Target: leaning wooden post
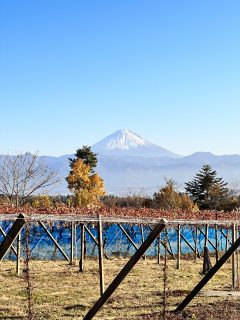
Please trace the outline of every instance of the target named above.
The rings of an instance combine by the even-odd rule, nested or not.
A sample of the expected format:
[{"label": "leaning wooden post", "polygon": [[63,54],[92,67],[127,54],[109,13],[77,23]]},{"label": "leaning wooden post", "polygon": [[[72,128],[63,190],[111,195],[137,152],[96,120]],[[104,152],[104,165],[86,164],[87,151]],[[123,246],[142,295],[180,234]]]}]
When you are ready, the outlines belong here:
[{"label": "leaning wooden post", "polygon": [[[179,234],[181,239],[186,243],[191,250],[195,253],[195,248],[194,248],[186,238],[181,232],[181,230],[179,230]],[[200,257],[200,255],[198,251],[199,250],[196,250],[197,252],[197,256]],[[173,228],[177,231],[178,233],[178,229],[177,228]]]},{"label": "leaning wooden post", "polygon": [[[0,231],[4,238],[6,237],[6,233],[5,232],[0,225]],[[14,254],[17,256],[17,251],[13,245],[10,246],[12,247],[10,247]]]},{"label": "leaning wooden post", "polygon": [[165,219],[161,219],[161,221],[154,228],[148,236],[144,242],[134,254],[123,268],[108,287],[103,294],[94,305],[88,312],[83,319],[84,320],[91,320],[102,307],[118,287],[126,277],[132,269],[141,258],[146,251],[156,238],[163,229],[166,226],[167,222]]},{"label": "leaning wooden post", "polygon": [[49,237],[55,245],[59,250],[64,257],[67,261],[70,261],[69,257],[67,255],[63,250],[56,240],[49,231],[43,222],[41,221],[42,220],[38,221],[39,225],[43,227],[43,228],[46,232]]},{"label": "leaning wooden post", "polygon": [[167,228],[166,227],[167,232],[166,235],[167,241],[166,246],[167,244],[169,248],[172,253],[173,253],[172,247],[170,241],[169,242],[169,237]]},{"label": "leaning wooden post", "polygon": [[20,231],[17,238],[17,252],[16,267],[16,271],[17,275],[20,275],[20,266],[21,250],[21,231]]},{"label": "leaning wooden post", "polygon": [[[163,247],[166,248],[168,254],[170,254],[175,260],[175,256],[172,251],[170,251],[171,248],[168,249],[167,243],[164,243],[167,241],[163,241],[160,236],[159,236],[159,240]],[[151,231],[154,229],[150,226],[148,226]],[[167,233],[165,233],[165,237],[167,237]],[[168,242],[168,245],[170,245],[170,242]],[[160,235],[162,233],[158,234]]]},{"label": "leaning wooden post", "polygon": [[180,265],[181,253],[181,235],[180,230],[180,226],[178,223],[177,230],[177,269],[180,269]]},{"label": "leaning wooden post", "polygon": [[103,251],[103,247],[102,230],[102,224],[101,215],[99,215],[98,228],[98,244],[99,262],[99,267],[100,285],[100,295],[102,296],[105,290],[104,285],[104,274],[103,257],[104,253]]},{"label": "leaning wooden post", "polygon": [[[235,251],[232,255],[232,289],[236,289],[236,256]],[[234,223],[232,226],[232,245],[235,242],[236,238],[236,226]]]},{"label": "leaning wooden post", "polygon": [[[206,237],[206,233],[200,228],[197,229],[201,232],[200,233],[204,236],[205,241],[207,245],[210,244],[215,251],[216,249],[216,248],[212,241],[209,239],[208,234],[208,228],[206,228],[207,230],[206,229],[207,233],[207,238]],[[205,240],[207,239],[207,241]]]},{"label": "leaning wooden post", "polygon": [[7,252],[12,246],[13,243],[17,237],[19,233],[23,227],[25,223],[25,218],[23,214],[19,214],[17,218],[14,222],[12,226],[6,235],[4,239],[0,245],[0,261],[2,260]]},{"label": "leaning wooden post", "polygon": [[81,232],[81,245],[80,254],[79,267],[79,271],[82,272],[84,271],[84,243],[85,245],[84,241],[85,235],[84,237],[85,233],[85,228],[83,223],[80,224]]},{"label": "leaning wooden post", "polygon": [[74,221],[72,221],[71,224],[71,256],[70,263],[71,265],[75,264],[75,253],[74,255],[75,251],[74,253],[75,245],[75,239],[76,229],[76,225]]},{"label": "leaning wooden post", "polygon": [[238,237],[238,238],[231,246],[223,255],[218,261],[210,270],[200,281],[195,287],[188,295],[180,304],[176,309],[175,312],[178,312],[183,310],[192,300],[199,292],[208,282],[216,273],[222,266],[231,256],[240,245],[240,237]]}]

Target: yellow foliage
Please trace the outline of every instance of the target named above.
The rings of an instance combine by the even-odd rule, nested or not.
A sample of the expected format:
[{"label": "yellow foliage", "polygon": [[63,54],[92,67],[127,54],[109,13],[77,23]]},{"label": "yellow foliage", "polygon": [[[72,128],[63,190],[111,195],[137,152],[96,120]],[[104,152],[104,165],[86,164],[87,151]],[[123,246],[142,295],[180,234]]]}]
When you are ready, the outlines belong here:
[{"label": "yellow foliage", "polygon": [[195,211],[199,209],[198,208],[193,202],[187,194],[183,194],[176,191],[175,190],[174,182],[172,180],[168,180],[165,186],[159,190],[159,192],[154,194],[154,199],[156,204],[159,208],[172,210],[172,209],[193,210]]},{"label": "yellow foliage", "polygon": [[101,196],[105,194],[104,187],[104,183],[103,181],[98,174],[93,174],[90,178],[91,189],[94,189],[96,193],[97,193]]},{"label": "yellow foliage", "polygon": [[195,212],[199,211],[198,205],[193,203],[193,202],[187,194],[180,194],[181,202],[180,208],[183,210],[190,210]]},{"label": "yellow foliage", "polygon": [[53,205],[52,200],[48,195],[43,195],[45,194],[37,196],[33,199],[32,205],[34,208],[38,208],[42,207],[47,208],[51,207]]},{"label": "yellow foliage", "polygon": [[87,188],[90,183],[90,177],[89,179],[90,171],[90,166],[86,164],[84,164],[83,160],[79,159],[77,160],[76,160],[72,167],[72,169],[67,178],[68,185],[71,191],[72,190],[76,190],[82,188]]},{"label": "yellow foliage", "polygon": [[76,205],[78,206],[87,207],[92,206],[96,206],[100,204],[100,197],[105,194],[104,187],[104,182],[97,173],[91,174],[90,166],[84,163],[82,159],[77,159],[73,164],[72,169],[67,178],[67,180],[69,187],[74,193],[76,197]]}]

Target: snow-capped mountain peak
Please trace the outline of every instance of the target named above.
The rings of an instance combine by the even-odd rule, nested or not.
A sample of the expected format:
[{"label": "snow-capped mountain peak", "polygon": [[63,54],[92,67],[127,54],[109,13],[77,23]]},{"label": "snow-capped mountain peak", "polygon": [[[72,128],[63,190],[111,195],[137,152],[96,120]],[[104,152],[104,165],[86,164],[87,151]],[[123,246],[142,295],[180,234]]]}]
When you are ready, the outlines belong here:
[{"label": "snow-capped mountain peak", "polygon": [[107,142],[106,149],[109,150],[119,149],[120,150],[128,150],[136,148],[139,146],[149,146],[154,145],[137,134],[128,129],[123,129],[117,131],[109,137],[109,141]]},{"label": "snow-capped mountain peak", "polygon": [[168,156],[171,157],[176,157],[177,155],[155,144],[150,142],[142,137],[136,133],[128,129],[121,129],[106,137],[97,143],[92,146],[92,149],[96,152],[102,154],[109,154],[131,156],[156,157]]}]

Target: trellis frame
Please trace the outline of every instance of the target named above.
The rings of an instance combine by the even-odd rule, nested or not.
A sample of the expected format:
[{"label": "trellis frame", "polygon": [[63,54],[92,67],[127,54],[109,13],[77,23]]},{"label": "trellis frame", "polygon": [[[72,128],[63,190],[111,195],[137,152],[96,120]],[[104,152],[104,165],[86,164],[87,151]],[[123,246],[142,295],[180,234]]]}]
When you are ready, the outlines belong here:
[{"label": "trellis frame", "polygon": [[[101,295],[98,301],[84,318],[86,320],[91,319],[107,300],[131,270],[132,268],[144,254],[150,244],[146,248],[146,243],[152,235],[154,233],[154,237],[153,241],[157,238],[160,232],[166,227],[174,227],[178,232],[178,241],[179,245],[178,249],[180,249],[180,239],[184,240],[195,253],[196,251],[188,242],[181,233],[180,229],[182,225],[195,226],[205,238],[205,245],[209,244],[217,251],[219,246],[213,244],[208,237],[208,226],[214,226],[218,230],[219,229],[226,239],[226,244],[228,244],[228,238],[219,227],[224,226],[232,230],[232,244],[225,253],[216,263],[210,271],[197,285],[176,309],[176,312],[183,310],[227,260],[232,256],[232,273],[233,289],[235,288],[236,270],[235,256],[234,254],[240,245],[240,237],[236,237],[236,228],[238,228],[239,221],[235,220],[185,220],[181,219],[168,221],[160,219],[121,218],[113,217],[86,217],[74,215],[59,216],[55,215],[31,215],[21,214],[19,215],[1,215],[0,220],[10,220],[14,221],[12,226],[7,234],[0,228],[4,239],[0,245],[0,261],[10,248],[17,254],[17,272],[19,275],[20,249],[20,233],[26,222],[38,223],[42,226],[58,249],[63,253],[60,246],[50,233],[44,224],[45,221],[62,221],[71,222],[71,226],[75,228],[76,224],[80,222],[84,228],[87,223],[93,222],[99,225],[99,234],[101,237],[100,223],[115,223],[121,225],[121,223],[143,225],[150,225],[151,232],[150,234],[139,248],[135,245],[136,252],[129,261],[131,263],[125,266],[110,286],[111,288],[104,291],[104,276],[100,264],[100,274],[103,278],[100,282],[101,286]],[[101,253],[101,261],[104,253],[101,239],[95,239],[95,242],[98,246]],[[154,231],[156,227],[152,229],[151,225],[162,226],[164,223],[164,227],[156,235]],[[73,262],[73,250],[70,258],[63,254],[68,262]],[[13,242],[18,238],[18,243],[17,251],[13,246]],[[180,262],[181,250],[178,250],[178,266],[180,269]],[[74,237],[75,231],[71,230],[71,236]],[[74,243],[72,238],[72,250],[74,249]],[[205,233],[200,227],[205,226]],[[133,244],[133,240],[129,237],[129,241]],[[81,243],[83,246],[83,239]]]}]

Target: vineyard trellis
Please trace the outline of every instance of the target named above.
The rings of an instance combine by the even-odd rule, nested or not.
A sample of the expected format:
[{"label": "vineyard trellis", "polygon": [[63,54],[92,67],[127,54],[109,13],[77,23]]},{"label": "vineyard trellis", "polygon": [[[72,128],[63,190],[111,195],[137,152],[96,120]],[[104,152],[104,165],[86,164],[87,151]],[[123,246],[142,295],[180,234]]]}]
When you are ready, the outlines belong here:
[{"label": "vineyard trellis", "polygon": [[[85,316],[85,320],[91,319],[97,313],[138,261],[140,259],[156,258],[156,262],[160,265],[161,257],[168,257],[176,261],[176,268],[181,271],[181,259],[183,255],[190,255],[194,261],[204,256],[204,248],[208,248],[211,254],[215,256],[216,263],[199,283],[179,305],[176,310],[183,310],[199,291],[232,255],[232,289],[236,289],[239,284],[238,257],[239,235],[239,220],[193,220],[181,219],[165,220],[158,218],[138,218],[117,217],[69,215],[31,214],[24,214],[1,214],[0,219],[1,223],[0,230],[1,234],[0,255],[0,260],[11,258],[16,259],[16,274],[20,274],[21,260],[25,261],[27,271],[26,276],[28,283],[28,290],[32,289],[29,276],[29,261],[34,258],[34,252],[38,251],[37,255],[41,257],[41,249],[45,250],[44,245],[39,245],[47,239],[53,244],[54,250],[51,259],[63,258],[70,264],[75,265],[76,260],[79,260],[79,269],[80,273],[85,271],[84,263],[88,254],[98,258],[99,266],[99,283],[100,295],[97,301]],[[129,257],[129,260],[109,286],[105,290],[104,271],[104,258],[110,260],[117,256]],[[29,290],[29,320],[33,317],[32,293]],[[26,250],[21,250],[25,245]]]}]

